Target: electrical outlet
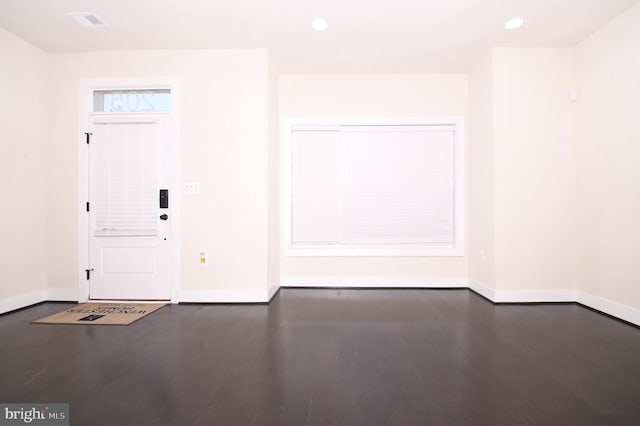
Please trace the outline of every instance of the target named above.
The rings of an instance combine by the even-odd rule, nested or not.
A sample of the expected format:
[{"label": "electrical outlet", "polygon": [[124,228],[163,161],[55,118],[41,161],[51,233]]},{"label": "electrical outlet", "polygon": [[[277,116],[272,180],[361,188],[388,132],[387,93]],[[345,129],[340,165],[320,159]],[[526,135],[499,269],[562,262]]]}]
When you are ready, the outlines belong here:
[{"label": "electrical outlet", "polygon": [[483,264],[485,263],[485,250],[480,250],[480,256],[482,265]]},{"label": "electrical outlet", "polygon": [[199,256],[199,262],[200,266],[207,267],[208,267],[208,257],[207,253],[203,252],[201,252]]}]

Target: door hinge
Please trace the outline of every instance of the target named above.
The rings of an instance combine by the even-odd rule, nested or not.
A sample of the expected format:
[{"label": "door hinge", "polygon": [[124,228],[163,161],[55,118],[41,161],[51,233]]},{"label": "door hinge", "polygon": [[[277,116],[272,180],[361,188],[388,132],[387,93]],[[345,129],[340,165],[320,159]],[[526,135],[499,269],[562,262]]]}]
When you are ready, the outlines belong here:
[{"label": "door hinge", "polygon": [[90,136],[93,134],[89,132],[86,132],[84,133],[86,137],[86,143],[89,144],[90,142]]},{"label": "door hinge", "polygon": [[86,202],[86,212],[89,212],[90,210],[90,203],[88,202]]},{"label": "door hinge", "polygon": [[86,280],[90,280],[90,276],[91,272],[95,269],[87,269],[85,270],[86,274]]}]

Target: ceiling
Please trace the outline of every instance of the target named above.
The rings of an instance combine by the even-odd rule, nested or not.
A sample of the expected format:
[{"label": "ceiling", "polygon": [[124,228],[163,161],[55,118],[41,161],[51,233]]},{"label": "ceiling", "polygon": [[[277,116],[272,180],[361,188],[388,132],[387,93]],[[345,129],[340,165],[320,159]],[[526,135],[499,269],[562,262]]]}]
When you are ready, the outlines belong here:
[{"label": "ceiling", "polygon": [[[358,73],[465,72],[479,56],[493,46],[546,47],[571,47],[639,0],[225,0],[0,0],[0,26],[46,51],[56,52],[139,49],[270,48],[282,73]],[[95,12],[109,24],[108,28],[87,29],[80,26],[66,14],[72,12]],[[504,31],[504,21],[515,16],[523,16],[526,25],[515,31]],[[311,30],[311,21],[322,16],[329,22],[329,29],[323,32]]]}]

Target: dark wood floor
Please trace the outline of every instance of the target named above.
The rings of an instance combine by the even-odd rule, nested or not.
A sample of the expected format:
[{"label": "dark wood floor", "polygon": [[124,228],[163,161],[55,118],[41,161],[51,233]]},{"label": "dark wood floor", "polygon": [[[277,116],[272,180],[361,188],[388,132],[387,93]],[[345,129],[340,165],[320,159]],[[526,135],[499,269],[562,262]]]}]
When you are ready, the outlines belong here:
[{"label": "dark wood floor", "polygon": [[282,289],[270,305],[171,305],[129,326],[33,325],[30,321],[67,308],[67,304],[43,304],[0,317],[0,402],[70,402],[71,425],[537,425],[640,425],[640,330],[576,305],[493,305],[468,290],[323,290]]}]

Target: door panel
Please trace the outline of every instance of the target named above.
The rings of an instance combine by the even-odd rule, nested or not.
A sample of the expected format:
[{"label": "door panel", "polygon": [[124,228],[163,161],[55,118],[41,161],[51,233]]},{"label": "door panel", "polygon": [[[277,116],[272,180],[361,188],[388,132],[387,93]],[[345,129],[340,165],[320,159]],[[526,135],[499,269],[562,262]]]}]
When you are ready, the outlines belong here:
[{"label": "door panel", "polygon": [[160,214],[171,216],[169,208],[160,208],[159,199],[160,189],[169,189],[170,175],[169,159],[170,124],[168,115],[141,116],[136,114],[116,115],[95,115],[91,117],[91,131],[93,135],[89,147],[89,196],[90,200],[89,233],[89,255],[92,272],[89,285],[89,298],[96,299],[161,300],[170,298],[170,220],[159,220]]},{"label": "door panel", "polygon": [[146,275],[158,274],[158,249],[155,247],[149,247],[145,248],[141,247],[102,247],[101,253],[104,275],[119,275],[123,274]]}]

